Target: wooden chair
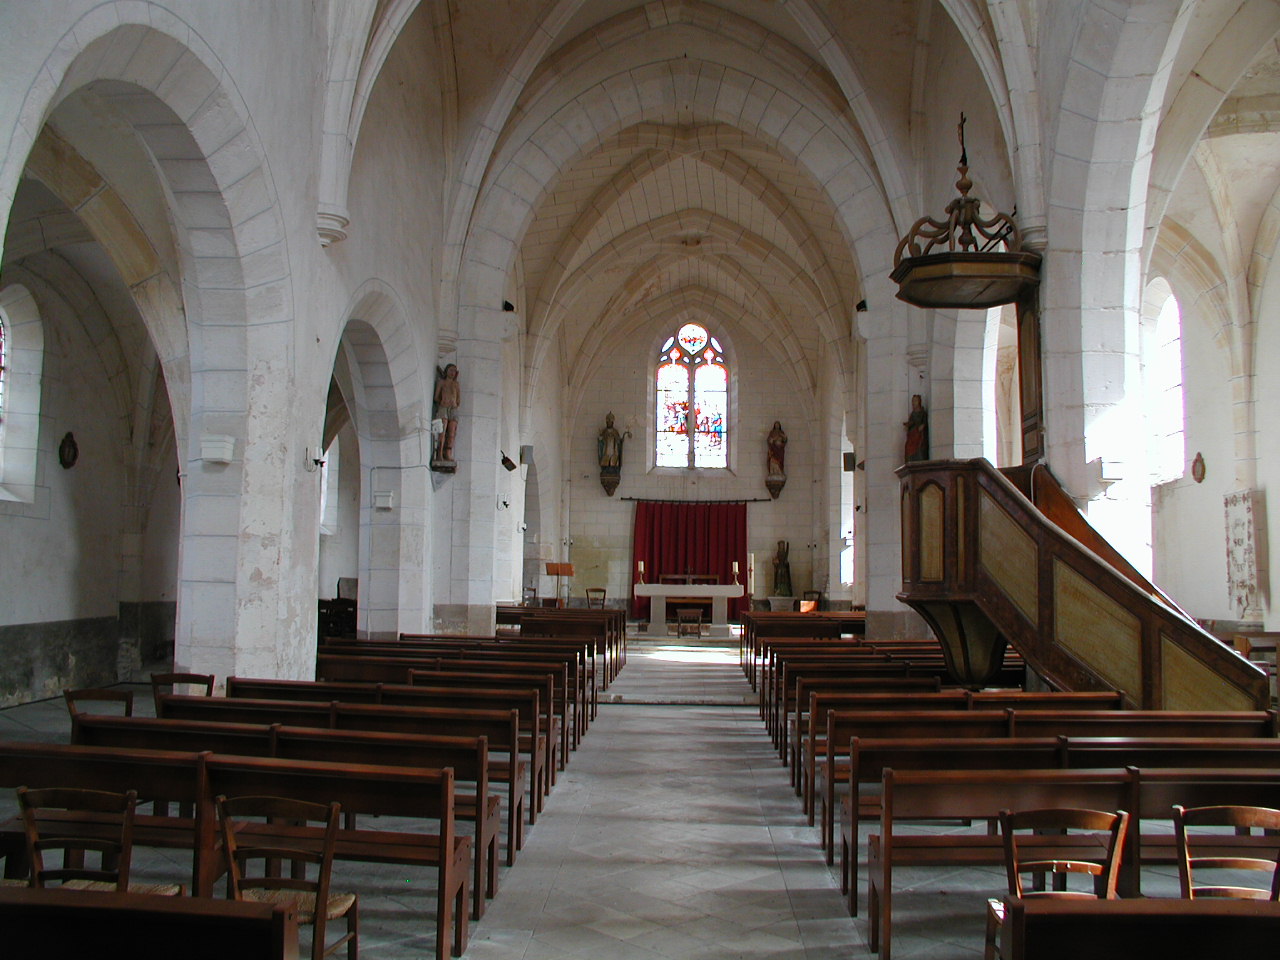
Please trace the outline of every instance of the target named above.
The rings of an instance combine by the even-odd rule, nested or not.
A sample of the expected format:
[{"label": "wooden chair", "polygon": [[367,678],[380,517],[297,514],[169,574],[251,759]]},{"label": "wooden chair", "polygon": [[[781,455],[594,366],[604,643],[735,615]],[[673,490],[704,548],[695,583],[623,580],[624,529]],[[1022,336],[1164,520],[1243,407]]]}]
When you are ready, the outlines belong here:
[{"label": "wooden chair", "polygon": [[817,590],[807,590],[802,592],[802,597],[799,606],[799,612],[818,612],[821,602],[822,592]]},{"label": "wooden chair", "polygon": [[522,606],[538,607],[539,601],[537,587],[532,585],[527,585],[523,587]]},{"label": "wooden chair", "polygon": [[[136,790],[121,793],[89,789],[56,787],[34,789],[22,786],[16,790],[31,868],[30,885],[37,888],[51,887],[93,891],[145,893],[170,896],[182,895],[184,888],[177,883],[131,884],[130,877],[133,833],[137,800]],[[53,854],[61,861],[59,866],[46,866],[46,856]],[[86,863],[86,854],[97,854],[97,864]]]},{"label": "wooden chair", "polygon": [[[232,798],[220,795],[215,799],[228,872],[229,897],[236,900],[269,903],[294,902],[299,925],[313,925],[311,960],[322,960],[346,944],[348,960],[358,960],[358,896],[353,893],[335,893],[329,888],[340,817],[340,803],[321,804],[285,798],[245,796]],[[325,946],[327,922],[339,919],[346,920],[346,931],[342,937]]]},{"label": "wooden chair", "polygon": [[[1280,862],[1277,858],[1280,836],[1273,836],[1271,842],[1257,850],[1249,849],[1252,841],[1239,837],[1255,837],[1252,831],[1280,832],[1280,810],[1255,806],[1229,805],[1186,808],[1175,804],[1173,808],[1173,820],[1179,855],[1179,873],[1182,897],[1189,899],[1214,897],[1271,900],[1280,899]],[[1262,886],[1220,883],[1196,885],[1193,873],[1198,870],[1219,870],[1250,871],[1269,874],[1269,882]],[[1235,828],[1230,839],[1221,832],[1215,837],[1229,849],[1208,850],[1215,838],[1212,833],[1193,834],[1188,828],[1217,827]],[[1229,879],[1221,874],[1214,874],[1215,879]],[[1201,856],[1194,855],[1197,847],[1203,851]]]},{"label": "wooden chair", "polygon": [[171,672],[167,673],[152,673],[150,677],[153,696],[158,717],[160,709],[160,698],[161,694],[177,692],[174,685],[185,684],[190,688],[186,692],[193,695],[212,696],[215,678],[213,675],[182,672]]},{"label": "wooden chair", "polygon": [[606,592],[605,588],[586,588],[585,592],[588,608],[604,609],[605,604]]},{"label": "wooden chair", "polygon": [[105,704],[118,704],[127,718],[133,715],[133,691],[108,688],[85,688],[76,690],[64,690],[63,695],[71,717],[85,711],[81,709],[81,705],[90,703]]},{"label": "wooden chair", "polygon": [[701,631],[703,619],[703,612],[701,608],[677,608],[676,627],[676,637],[687,636],[701,637]]},{"label": "wooden chair", "polygon": [[[1009,896],[1026,899],[1044,897],[1070,899],[1115,899],[1121,858],[1130,816],[1126,811],[1109,812],[1072,808],[1043,808],[1016,812],[1000,811],[999,820],[1004,847]],[[1005,914],[1004,899],[988,900],[985,960],[994,960],[998,955],[998,941]],[[1036,845],[1042,848],[1042,858],[1024,859],[1020,854],[1018,830],[1036,834]],[[1093,879],[1093,889],[1087,890],[1066,890],[1065,881],[1070,874],[1079,874]],[[1024,878],[1027,874],[1036,878],[1033,891],[1025,889]],[[1042,843],[1063,844],[1062,849],[1045,849]],[[1047,890],[1045,881],[1052,875],[1056,889]]]}]

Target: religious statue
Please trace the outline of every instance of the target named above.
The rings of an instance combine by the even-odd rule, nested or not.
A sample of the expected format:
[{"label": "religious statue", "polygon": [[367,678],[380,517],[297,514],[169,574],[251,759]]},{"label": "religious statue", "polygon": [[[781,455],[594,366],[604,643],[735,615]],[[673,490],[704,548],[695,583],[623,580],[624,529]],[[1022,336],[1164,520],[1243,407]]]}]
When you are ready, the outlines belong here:
[{"label": "religious statue", "polygon": [[630,431],[621,434],[614,425],[615,421],[614,414],[610,411],[606,416],[606,426],[598,432],[597,445],[598,462],[600,469],[600,481],[608,496],[613,495],[620,481],[622,451],[625,438],[631,436]]},{"label": "religious statue", "polygon": [[458,367],[450,362],[442,370],[438,369],[438,377],[434,391],[433,430],[435,437],[431,466],[449,473],[454,465],[454,444],[458,425],[457,409],[460,404],[460,386],[458,382]]},{"label": "religious statue", "polygon": [[923,406],[921,394],[914,394],[911,401],[912,407],[908,419],[904,424],[906,435],[904,454],[904,462],[923,461],[929,459],[927,412]]},{"label": "religious statue", "polygon": [[773,596],[784,597],[792,597],[791,573],[788,559],[789,545],[786,540],[779,540],[776,553],[773,561],[774,569],[774,589]]},{"label": "religious statue", "polygon": [[788,438],[779,421],[775,420],[772,428],[766,438],[766,486],[773,499],[777,498],[786,482],[785,465],[785,450]]}]

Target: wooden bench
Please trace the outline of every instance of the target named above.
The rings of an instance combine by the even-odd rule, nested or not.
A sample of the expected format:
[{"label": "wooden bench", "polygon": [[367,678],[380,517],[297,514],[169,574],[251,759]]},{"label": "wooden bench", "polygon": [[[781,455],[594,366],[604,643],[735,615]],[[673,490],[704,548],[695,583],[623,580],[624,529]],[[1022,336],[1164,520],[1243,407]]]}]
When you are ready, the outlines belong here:
[{"label": "wooden bench", "polygon": [[429,637],[416,635],[410,639],[382,643],[342,640],[325,642],[320,649],[321,654],[377,658],[408,658],[423,657],[436,662],[436,669],[448,667],[453,660],[467,664],[466,669],[491,668],[491,661],[564,664],[567,671],[568,690],[565,695],[578,722],[573,729],[573,747],[584,736],[590,719],[594,719],[598,706],[597,672],[591,645],[580,641],[549,638],[521,640],[501,637],[474,638],[462,637]]},{"label": "wooden bench", "polygon": [[[932,834],[903,833],[899,828],[903,821],[966,819],[984,821],[997,817],[1000,811],[1056,806],[1080,807],[1099,810],[1138,809],[1137,774],[1122,770],[1071,771],[1055,770],[1008,771],[898,771],[890,769],[883,772],[881,830],[868,838],[868,885],[869,947],[884,960],[890,959],[892,935],[893,877],[894,868],[923,867],[1002,866],[1005,860],[1002,839],[996,832]],[[1081,847],[1092,838],[1051,836],[1036,844],[1035,859],[1079,859],[1088,853]],[[1134,860],[1122,854],[1122,862]]]},{"label": "wooden bench", "polygon": [[[472,850],[471,837],[458,835],[454,818],[454,778],[452,769],[430,771],[400,767],[347,763],[326,763],[209,754],[201,755],[209,796],[279,796],[325,803],[339,801],[344,814],[362,815],[362,827],[339,829],[334,859],[425,867],[436,872],[436,958],[446,960],[452,943],[453,956],[461,956],[467,948],[469,920],[468,906]],[[438,824],[436,833],[392,829],[395,817]],[[241,827],[268,836],[275,825]],[[221,872],[221,856],[205,858],[205,863]],[[199,850],[208,854],[213,846],[205,840]]]},{"label": "wooden bench", "polygon": [[[850,741],[848,788],[841,801],[840,831],[842,891],[847,895],[850,915],[857,915],[858,843],[860,825],[880,816],[880,785],[885,769],[920,771],[956,770],[965,771],[1038,769],[1143,768],[1195,767],[1205,769],[1222,766],[1234,769],[1280,769],[1280,740],[1260,738],[1233,739],[1116,737],[1098,738],[1055,737],[970,739],[940,738],[873,739],[856,737]],[[1161,806],[1154,813],[1166,812],[1174,801],[1148,791],[1143,798]]]},{"label": "wooden bench", "polygon": [[[543,754],[533,771],[535,783],[539,789],[533,809],[540,812],[543,798],[549,793],[558,764],[559,740],[564,725],[556,711],[554,693],[557,683],[552,675],[530,676],[515,688],[461,683],[448,685],[457,689],[451,692],[438,684],[429,688],[412,682],[416,670],[435,670],[441,663],[441,659],[417,658],[340,657],[321,654],[317,658],[317,683],[334,682],[355,682],[380,683],[390,687],[421,688],[418,694],[400,693],[394,702],[406,704],[419,703],[437,705],[507,707],[502,701],[514,700],[510,705],[519,708],[524,729],[543,744]],[[463,694],[484,703],[471,704],[459,699]],[[384,689],[382,703],[389,703],[389,693]],[[530,703],[527,696],[532,696],[536,702]],[[563,690],[563,674],[559,685]]]},{"label": "wooden bench", "polygon": [[[360,828],[340,831],[336,857],[343,859],[433,867],[437,875],[436,956],[444,960],[452,944],[456,956],[464,952],[467,941],[471,838],[457,835],[454,819],[454,781],[452,769],[433,771],[374,765],[307,762],[201,753],[85,747],[59,744],[0,742],[0,787],[13,788],[19,785],[76,786],[116,791],[136,789],[142,802],[156,797],[193,803],[195,816],[139,815],[135,820],[134,845],[192,850],[192,892],[207,898],[224,869],[212,805],[216,794],[281,796],[320,802],[340,801],[344,813],[381,817],[404,817],[438,824],[438,833]],[[0,827],[0,850],[5,851],[7,876],[25,876],[25,832],[16,818]],[[84,823],[84,836],[94,834],[94,824]]]},{"label": "wooden bench", "polygon": [[[161,696],[161,717],[166,718],[254,724],[298,726],[424,735],[486,736],[490,755],[490,780],[507,783],[513,802],[509,805],[508,858],[524,844],[522,826],[526,791],[534,794],[529,771],[540,752],[526,741],[522,748],[519,711],[388,706],[381,704],[229,698]],[[528,822],[535,822],[536,816],[530,803],[528,811]]]},{"label": "wooden bench", "polygon": [[108,945],[118,945],[132,960],[170,960],[177,952],[187,960],[223,960],[229,956],[242,960],[297,960],[299,931],[293,906],[192,897],[164,897],[142,894],[6,887],[0,889],[0,921],[6,952],[13,957],[89,957],[101,954]]},{"label": "wooden bench", "polygon": [[589,638],[595,645],[604,665],[603,687],[607,688],[626,663],[625,610],[582,610],[525,608],[520,615],[520,638]]},{"label": "wooden bench", "polygon": [[1010,897],[1006,899],[1005,919],[1001,934],[1001,955],[1004,960],[1127,960],[1140,957],[1155,957],[1161,960],[1202,960],[1213,957],[1255,957],[1269,955],[1280,938],[1280,903],[1263,901],[1158,899],[1080,900],[1026,899]]},{"label": "wooden bench", "polygon": [[[439,692],[431,688],[399,684],[360,684],[355,697],[344,684],[331,689],[328,681],[258,681],[228,686],[228,692],[266,692],[275,683],[271,697],[245,697],[207,698],[211,702],[201,705],[192,698],[162,697],[160,714],[167,717],[373,730],[413,733],[451,733],[440,725],[466,718],[475,711],[518,711],[520,736],[514,745],[490,739],[490,753],[509,753],[512,759],[526,754],[530,777],[519,771],[521,781],[530,785],[529,823],[534,824],[547,790],[546,770],[548,761],[554,758],[552,742],[542,733],[540,699],[535,693],[458,687]],[[495,766],[494,779],[508,780],[502,767]],[[426,713],[402,712],[420,710]]]},{"label": "wooden bench", "polygon": [[[1006,690],[967,691],[956,688],[939,689],[934,691],[920,691],[925,694],[906,708],[985,710],[999,709],[1064,710],[1120,710],[1122,695],[1118,692],[1070,692]],[[898,708],[888,706],[889,702],[864,695],[868,693],[889,693],[893,691],[867,691],[846,681],[827,683],[813,681],[808,684],[807,705],[797,713],[790,736],[792,779],[798,794],[804,795],[800,772],[805,756],[820,757],[825,747],[825,716],[832,710]],[[809,718],[817,716],[817,724],[812,726]],[[812,770],[808,774],[812,785]]]},{"label": "wooden bench", "polygon": [[[892,875],[894,867],[997,865],[1004,864],[1001,840],[994,832],[927,835],[897,830],[901,823],[923,820],[989,820],[1003,809],[1067,806],[1130,811],[1131,821],[1122,860],[1120,891],[1123,896],[1141,897],[1141,865],[1176,863],[1176,843],[1167,830],[1147,832],[1149,821],[1168,821],[1173,802],[1196,806],[1235,803],[1274,807],[1280,804],[1280,769],[1268,768],[1150,768],[1012,771],[901,771],[886,768],[882,780],[880,832],[868,836],[868,903],[871,949],[879,951],[882,960],[889,959],[892,918]],[[1280,838],[1223,835],[1210,848],[1224,852],[1259,851],[1259,855],[1275,857]],[[1121,775],[1127,779],[1124,796],[1110,799],[1085,784]],[[1052,836],[1035,842],[1051,846],[1060,837]]]},{"label": "wooden bench", "polygon": [[[482,918],[486,899],[496,896],[498,880],[498,838],[501,831],[501,797],[489,793],[488,739],[483,736],[429,736],[272,725],[81,715],[73,717],[71,743],[84,746],[191,751],[209,750],[221,754],[413,767],[424,769],[453,768],[456,783],[474,784],[472,794],[455,790],[455,816],[458,821],[472,824],[476,854],[473,860],[473,920]],[[510,828],[517,819],[511,797],[507,805],[509,864],[513,853],[516,834]]]},{"label": "wooden bench", "polygon": [[814,775],[813,794],[817,797],[822,829],[822,840],[829,864],[834,861],[834,826],[837,785],[843,786],[848,781],[848,747],[853,737],[890,738],[912,737],[929,738],[1045,736],[1093,737],[1275,738],[1277,721],[1273,711],[1207,712],[1179,711],[1126,711],[1023,709],[955,711],[946,710],[830,711],[826,716],[826,736],[824,760]]},{"label": "wooden bench", "polygon": [[911,676],[867,677],[855,669],[848,671],[825,671],[815,674],[801,673],[794,678],[785,700],[781,705],[782,713],[779,719],[778,744],[780,759],[789,767],[792,784],[799,796],[800,788],[798,746],[807,729],[810,699],[812,693],[923,693],[942,691],[941,678],[937,676]]}]

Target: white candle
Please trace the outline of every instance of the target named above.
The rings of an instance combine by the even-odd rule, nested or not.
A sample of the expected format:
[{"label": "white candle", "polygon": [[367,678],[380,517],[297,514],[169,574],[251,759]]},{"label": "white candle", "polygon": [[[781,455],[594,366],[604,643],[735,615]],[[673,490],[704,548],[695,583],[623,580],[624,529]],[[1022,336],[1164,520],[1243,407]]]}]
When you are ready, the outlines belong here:
[{"label": "white candle", "polygon": [[732,561],[732,571],[735,576],[739,573],[739,563],[736,561]]},{"label": "white candle", "polygon": [[643,574],[645,570],[645,565],[643,560],[638,560],[637,563],[638,573]]}]

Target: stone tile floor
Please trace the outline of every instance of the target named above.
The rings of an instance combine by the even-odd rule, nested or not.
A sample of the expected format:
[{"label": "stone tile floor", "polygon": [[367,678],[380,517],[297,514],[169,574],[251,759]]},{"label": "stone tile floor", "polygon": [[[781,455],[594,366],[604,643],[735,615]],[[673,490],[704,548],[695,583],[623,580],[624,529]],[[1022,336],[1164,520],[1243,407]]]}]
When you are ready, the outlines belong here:
[{"label": "stone tile floor", "polygon": [[[513,868],[503,870],[498,896],[471,931],[470,960],[556,960],[585,957],[613,960],[722,960],[762,957],[785,960],[869,957],[865,917],[848,917],[836,873],[823,862],[816,830],[808,827],[754,707],[755,699],[738,665],[736,643],[689,646],[656,642],[632,643],[627,666],[603,699],[598,717],[556,787]],[[1002,871],[968,869],[902,871],[895,883],[894,956],[902,960],[946,960],[981,956],[985,899],[1002,891]],[[389,865],[338,864],[334,883],[361,895],[361,954],[371,960],[402,960],[432,955],[434,896],[419,874]],[[61,699],[0,710],[0,738],[66,741],[70,726]],[[184,859],[141,850],[135,872],[141,880],[184,878]],[[150,714],[149,688],[137,684],[137,713]],[[1155,880],[1176,892],[1176,880],[1170,871]]]}]

